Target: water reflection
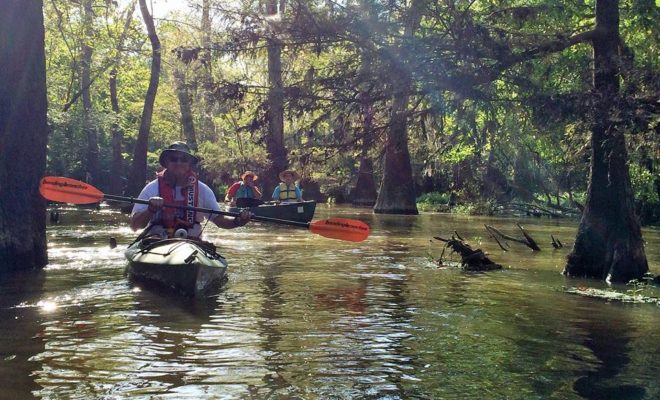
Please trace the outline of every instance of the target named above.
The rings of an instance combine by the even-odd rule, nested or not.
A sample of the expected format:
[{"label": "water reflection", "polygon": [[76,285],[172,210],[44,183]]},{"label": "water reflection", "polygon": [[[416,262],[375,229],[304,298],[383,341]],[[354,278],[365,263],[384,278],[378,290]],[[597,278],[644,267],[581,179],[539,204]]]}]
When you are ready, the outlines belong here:
[{"label": "water reflection", "polygon": [[[0,364],[0,385],[16,392],[15,398],[30,398],[30,392],[42,398],[347,398],[430,399],[495,398],[499,399],[594,398],[617,395],[649,399],[660,397],[659,375],[660,309],[649,306],[621,306],[566,294],[563,287],[576,285],[560,275],[565,252],[548,250],[533,254],[521,246],[505,253],[483,238],[483,223],[506,225],[513,221],[441,215],[383,216],[348,208],[327,208],[319,205],[317,219],[335,216],[363,219],[372,226],[372,236],[360,243],[330,240],[306,231],[257,223],[229,232],[208,227],[205,235],[220,248],[229,261],[228,282],[214,297],[201,301],[129,284],[124,275],[126,263],[122,252],[134,236],[126,227],[125,216],[107,211],[61,211],[60,223],[48,226],[50,265],[36,281],[22,278],[0,281],[0,349],[5,358]],[[441,245],[428,245],[432,235],[447,236],[456,231],[509,268],[476,276],[453,268],[438,268],[427,255],[439,256]],[[652,244],[660,242],[658,231],[646,235],[650,266],[656,269],[659,257]],[[557,233],[558,225],[530,219],[534,234]],[[576,225],[564,224],[562,236],[572,234]],[[108,238],[117,237],[117,249],[108,248]]]},{"label": "water reflection", "polygon": [[[417,216],[407,215],[379,215],[378,218],[370,218],[366,220],[362,218],[371,227],[371,232],[377,235],[393,236],[406,238],[410,237],[413,230],[419,229],[420,220]],[[396,236],[391,234],[397,232]]]},{"label": "water reflection", "polygon": [[[584,333],[584,345],[591,350],[597,361],[592,368],[582,371],[583,375],[576,380],[573,385],[574,390],[582,397],[593,400],[608,399],[628,400],[643,399],[646,393],[645,388],[634,384],[622,383],[621,375],[628,366],[631,361],[630,355],[632,338],[638,335],[629,318],[627,306],[613,306],[617,309],[609,315],[602,315],[597,318],[586,318],[578,319],[575,323]],[[583,304],[582,309],[586,313],[593,309],[594,302],[588,299],[582,299]]]},{"label": "water reflection", "polygon": [[0,274],[0,377],[4,377],[9,377],[10,382],[6,382],[0,378],[0,387],[2,387],[2,396],[13,399],[24,399],[32,397],[32,392],[40,388],[31,376],[33,366],[29,361],[31,356],[44,350],[45,342],[39,338],[40,324],[44,311],[38,307],[34,306],[40,299],[46,277],[44,271],[28,271]]},{"label": "water reflection", "polygon": [[[279,329],[277,321],[282,321],[285,303],[280,282],[283,268],[288,264],[286,257],[274,260],[269,260],[264,266],[263,281],[260,286],[261,290],[262,301],[258,324],[261,337],[262,349],[264,356],[265,367],[268,372],[264,374],[262,380],[265,390],[261,390],[254,385],[249,388],[249,394],[270,397],[289,386],[285,377],[285,367],[280,349],[283,335]],[[277,255],[276,248],[267,248],[267,251]]]},{"label": "water reflection", "polygon": [[352,284],[347,287],[343,285],[324,290],[322,292],[315,294],[316,304],[322,309],[330,310],[343,309],[353,314],[364,314],[367,309],[367,290],[368,282],[367,278],[361,278],[357,285]]}]

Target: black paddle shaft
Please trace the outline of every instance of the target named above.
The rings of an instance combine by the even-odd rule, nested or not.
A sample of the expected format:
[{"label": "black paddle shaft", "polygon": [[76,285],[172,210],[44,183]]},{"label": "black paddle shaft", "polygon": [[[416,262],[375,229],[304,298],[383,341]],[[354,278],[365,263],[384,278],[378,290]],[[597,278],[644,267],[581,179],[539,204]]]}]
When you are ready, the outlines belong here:
[{"label": "black paddle shaft", "polygon": [[[197,207],[178,205],[164,204],[163,207],[175,208],[179,209],[196,211],[205,213],[223,215],[227,216],[240,217],[239,213]],[[250,219],[264,222],[268,222],[299,227],[309,228],[310,223],[286,220],[262,216],[254,215]],[[142,204],[149,204],[150,201],[131,197],[104,194],[104,199],[111,200]]]}]

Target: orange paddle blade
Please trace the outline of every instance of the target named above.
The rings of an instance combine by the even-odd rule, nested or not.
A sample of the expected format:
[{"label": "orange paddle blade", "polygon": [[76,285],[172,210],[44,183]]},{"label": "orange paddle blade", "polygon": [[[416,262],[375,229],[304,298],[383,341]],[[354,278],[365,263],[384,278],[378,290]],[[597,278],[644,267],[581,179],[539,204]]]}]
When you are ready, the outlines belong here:
[{"label": "orange paddle blade", "polygon": [[331,219],[320,220],[311,222],[309,228],[310,231],[325,237],[342,240],[357,242],[363,241],[368,237],[370,230],[369,226],[364,222],[357,220],[338,218],[329,218]]},{"label": "orange paddle blade", "polygon": [[75,204],[90,204],[99,202],[103,200],[104,194],[96,188],[83,182],[69,178],[52,176],[46,176],[40,180],[39,190],[42,196],[48,200],[59,202]]}]

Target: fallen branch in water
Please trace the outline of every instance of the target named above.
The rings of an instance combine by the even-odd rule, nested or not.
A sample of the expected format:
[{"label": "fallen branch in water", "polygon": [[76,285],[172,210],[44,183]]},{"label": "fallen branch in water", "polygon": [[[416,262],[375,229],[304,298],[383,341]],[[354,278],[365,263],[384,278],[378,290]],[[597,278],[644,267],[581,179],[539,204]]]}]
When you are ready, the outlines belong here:
[{"label": "fallen branch in water", "polygon": [[574,217],[581,214],[581,210],[578,208],[573,209],[551,204],[545,206],[534,203],[525,203],[513,202],[508,204],[508,208],[513,211],[518,211],[530,216],[539,217],[545,216],[551,218],[567,218]]},{"label": "fallen branch in water", "polygon": [[440,237],[434,236],[435,239],[446,243],[443,249],[443,251],[439,260],[437,260],[438,264],[442,265],[443,263],[442,257],[446,248],[450,248],[453,252],[458,253],[461,257],[461,265],[463,269],[470,271],[484,271],[497,269],[501,269],[502,266],[490,260],[481,249],[473,250],[467,243],[453,237],[450,239],[445,239]]},{"label": "fallen branch in water", "polygon": [[555,249],[558,249],[563,247],[563,244],[558,240],[560,239],[555,239],[553,235],[551,233],[552,244]]},{"label": "fallen branch in water", "polygon": [[[488,229],[488,225],[485,225],[487,231],[490,237],[496,241],[500,248],[504,251],[508,251],[508,249],[504,247],[497,237],[489,230]],[[509,247],[508,243],[505,242],[506,245],[507,243],[507,247]]]},{"label": "fallen branch in water", "polygon": [[539,251],[541,250],[536,242],[524,229],[520,224],[516,223],[516,224],[521,231],[527,242],[529,247],[533,249],[534,250]]},{"label": "fallen branch in water", "polygon": [[539,251],[541,250],[537,244],[531,236],[518,224],[517,225],[521,230],[525,239],[522,239],[507,235],[503,233],[497,229],[489,225],[485,225],[487,231],[493,236],[498,235],[503,238],[509,240],[526,245],[530,248],[535,251]]}]

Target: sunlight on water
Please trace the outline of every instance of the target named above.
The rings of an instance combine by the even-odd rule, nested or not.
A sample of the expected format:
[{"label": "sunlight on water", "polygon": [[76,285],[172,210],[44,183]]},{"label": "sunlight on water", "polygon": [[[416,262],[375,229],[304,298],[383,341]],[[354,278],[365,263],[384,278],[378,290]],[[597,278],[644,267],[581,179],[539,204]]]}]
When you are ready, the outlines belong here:
[{"label": "sunlight on water", "polygon": [[[358,243],[327,239],[306,230],[254,222],[230,232],[207,225],[204,237],[217,245],[229,262],[228,282],[212,297],[194,300],[129,283],[124,273],[126,263],[123,252],[136,235],[126,227],[127,217],[109,209],[93,210],[61,209],[61,224],[48,226],[50,264],[35,276],[19,276],[0,285],[0,301],[3,306],[0,345],[6,355],[0,366],[0,382],[12,398],[125,398],[214,399],[273,398],[348,399],[469,398],[502,399],[659,398],[660,306],[654,303],[627,302],[626,297],[660,298],[657,288],[610,287],[600,282],[564,278],[560,273],[575,232],[576,222],[532,219],[522,222],[543,248],[539,253],[514,243],[504,252],[485,234],[484,222],[516,235],[515,220],[426,214],[418,216],[376,216],[365,210],[318,205],[316,220],[333,216],[363,219],[373,230],[368,240]],[[465,273],[455,267],[438,266],[443,244],[432,236],[448,237],[457,232],[506,268],[488,273]],[[653,272],[660,272],[659,231],[645,231],[649,261]],[[555,251],[550,245],[550,234],[560,238],[566,247]],[[444,259],[456,262],[461,259],[445,251]],[[119,243],[113,250],[108,243],[112,237]]]},{"label": "sunlight on water", "polygon": [[44,312],[51,312],[57,309],[58,307],[56,302],[52,301],[41,301],[36,304],[36,306],[41,308]]}]

